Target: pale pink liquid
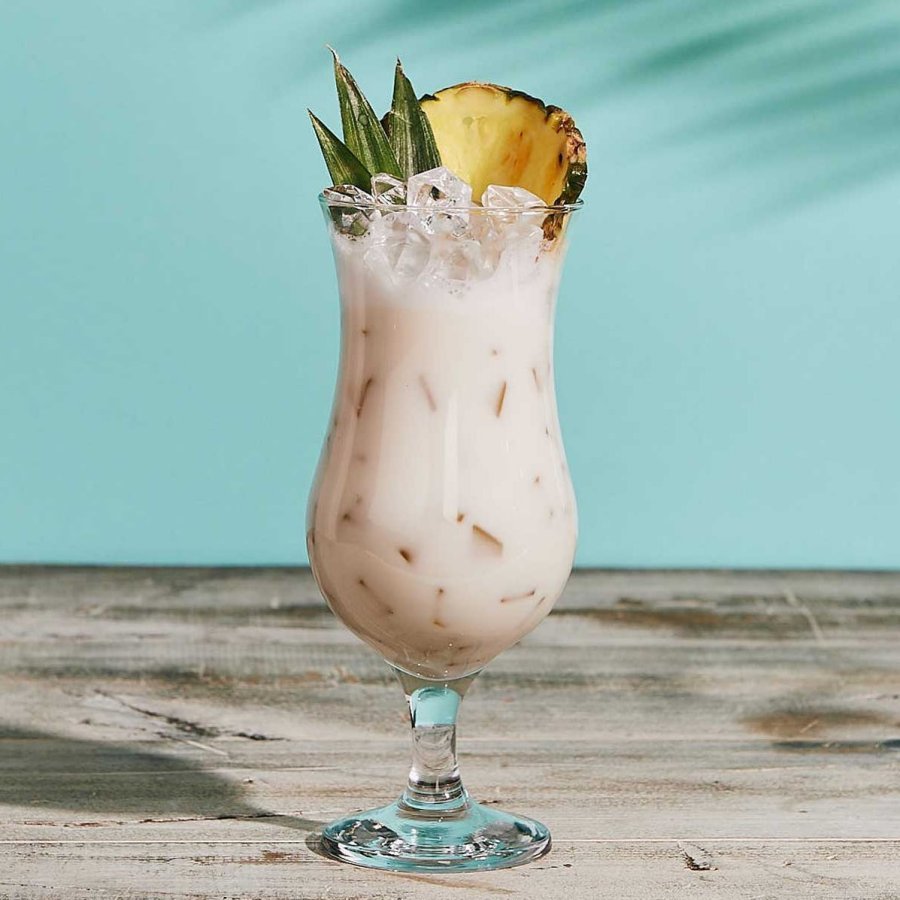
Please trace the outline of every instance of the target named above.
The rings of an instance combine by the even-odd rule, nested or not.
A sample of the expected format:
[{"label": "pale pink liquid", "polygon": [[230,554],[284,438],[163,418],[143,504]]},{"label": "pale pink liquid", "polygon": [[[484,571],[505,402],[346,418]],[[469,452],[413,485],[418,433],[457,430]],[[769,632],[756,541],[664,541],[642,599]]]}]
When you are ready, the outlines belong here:
[{"label": "pale pink liquid", "polygon": [[307,541],[313,571],[333,611],[353,631],[401,669],[430,679],[453,678],[476,671],[538,625],[560,594],[572,567],[577,531],[575,502],[560,436],[553,383],[552,334],[562,243],[534,258],[506,260],[489,278],[451,290],[424,280],[396,281],[365,259],[365,242],[334,236],[342,305],[341,367],[331,426],[310,503]]}]

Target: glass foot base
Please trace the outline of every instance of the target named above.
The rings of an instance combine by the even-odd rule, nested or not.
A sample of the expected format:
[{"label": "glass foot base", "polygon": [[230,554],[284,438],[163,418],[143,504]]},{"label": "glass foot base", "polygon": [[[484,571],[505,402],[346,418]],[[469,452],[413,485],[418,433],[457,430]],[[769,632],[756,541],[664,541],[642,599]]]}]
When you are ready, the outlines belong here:
[{"label": "glass foot base", "polygon": [[338,860],[366,867],[409,872],[473,871],[517,866],[538,858],[550,850],[551,840],[548,828],[537,821],[512,815],[468,801],[464,808],[457,810],[419,812],[396,803],[335,821],[322,830],[322,849],[327,855]]}]

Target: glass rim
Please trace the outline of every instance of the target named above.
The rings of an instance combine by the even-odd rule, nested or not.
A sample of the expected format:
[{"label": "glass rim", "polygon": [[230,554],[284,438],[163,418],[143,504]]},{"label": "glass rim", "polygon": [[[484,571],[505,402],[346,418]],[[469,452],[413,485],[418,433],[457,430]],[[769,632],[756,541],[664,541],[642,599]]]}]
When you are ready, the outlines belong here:
[{"label": "glass rim", "polygon": [[524,206],[497,206],[485,207],[474,203],[470,205],[437,209],[433,206],[398,204],[382,204],[374,201],[368,202],[333,200],[327,197],[323,191],[317,197],[322,208],[341,208],[363,210],[377,210],[381,212],[393,212],[416,211],[425,213],[444,212],[459,212],[493,214],[537,214],[544,215],[577,212],[584,207],[584,201],[580,198],[571,203],[522,207]]}]

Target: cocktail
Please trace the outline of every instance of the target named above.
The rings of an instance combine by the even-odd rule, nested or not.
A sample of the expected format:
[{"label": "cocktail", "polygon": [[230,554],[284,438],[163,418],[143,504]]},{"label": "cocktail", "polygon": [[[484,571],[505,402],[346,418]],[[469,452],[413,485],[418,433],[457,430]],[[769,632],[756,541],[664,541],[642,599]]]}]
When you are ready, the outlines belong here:
[{"label": "cocktail", "polygon": [[[460,781],[455,752],[455,724],[460,701],[478,671],[540,623],[562,591],[572,567],[577,533],[576,506],[557,419],[552,350],[554,312],[569,225],[585,175],[583,142],[566,114],[525,97],[491,85],[462,85],[418,103],[398,63],[392,112],[382,133],[396,160],[390,172],[384,156],[362,160],[378,140],[361,141],[345,120],[345,144],[314,119],[335,184],[321,198],[338,274],[342,320],[341,360],[333,414],[309,505],[307,540],[313,573],[334,614],[389,662],[405,689],[412,722],[413,760],[408,785],[397,803],[334,822],[322,831],[324,849],[338,859],[375,867],[408,870],[482,869],[521,864],[547,851],[551,836],[539,822],[480,806],[469,797]],[[351,77],[335,58],[342,110],[379,125]],[[506,165],[482,147],[502,114],[497,143],[508,147]]]}]

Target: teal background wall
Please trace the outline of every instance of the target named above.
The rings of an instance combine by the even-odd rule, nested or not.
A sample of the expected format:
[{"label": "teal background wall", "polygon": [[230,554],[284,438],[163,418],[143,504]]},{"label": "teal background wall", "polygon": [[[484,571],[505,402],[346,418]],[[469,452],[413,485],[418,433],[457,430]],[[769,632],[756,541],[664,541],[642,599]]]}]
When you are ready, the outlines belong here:
[{"label": "teal background wall", "polygon": [[421,92],[475,77],[513,85],[571,109],[589,141],[591,175],[563,289],[557,347],[561,415],[580,502],[582,565],[898,567],[900,545],[900,3],[882,2],[619,0],[316,3],[280,0],[1,0],[0,25],[0,561],[257,564],[302,562],[305,499],[327,417],[337,356],[338,318],[331,262],[314,197],[326,178],[305,114],[306,105],[337,124],[326,41],[336,45],[377,106],[386,107],[396,53]]}]

